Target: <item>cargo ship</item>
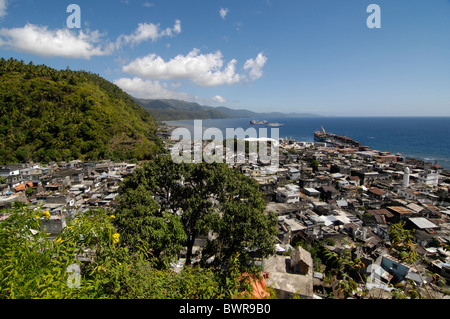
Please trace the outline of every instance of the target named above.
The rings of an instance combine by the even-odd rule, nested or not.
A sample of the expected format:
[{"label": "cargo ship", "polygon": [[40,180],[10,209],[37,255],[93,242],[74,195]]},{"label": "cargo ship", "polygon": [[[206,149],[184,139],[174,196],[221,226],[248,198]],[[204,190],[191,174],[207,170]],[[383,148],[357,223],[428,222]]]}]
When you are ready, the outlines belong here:
[{"label": "cargo ship", "polygon": [[267,126],[276,127],[282,126],[285,125],[280,123],[274,122],[276,123],[268,123]]},{"label": "cargo ship", "polygon": [[360,143],[346,136],[340,136],[333,133],[327,133],[322,126],[322,131],[315,131],[314,134],[314,141],[317,142],[325,142],[331,145],[334,145],[340,147],[354,147],[358,148],[360,147]]},{"label": "cargo ship", "polygon": [[318,131],[318,130],[314,132],[314,141],[317,142],[326,142],[327,140],[327,134],[322,126],[322,131]]},{"label": "cargo ship", "polygon": [[252,120],[251,119],[250,124],[255,125],[264,125],[268,123],[268,121],[266,120],[260,121],[256,120]]}]

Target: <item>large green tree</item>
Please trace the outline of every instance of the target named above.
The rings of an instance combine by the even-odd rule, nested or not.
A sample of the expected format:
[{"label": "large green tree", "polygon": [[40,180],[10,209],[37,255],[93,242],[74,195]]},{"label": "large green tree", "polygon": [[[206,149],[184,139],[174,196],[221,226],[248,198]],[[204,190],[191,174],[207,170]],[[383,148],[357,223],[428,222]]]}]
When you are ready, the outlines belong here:
[{"label": "large green tree", "polygon": [[[222,163],[179,163],[174,163],[169,156],[161,155],[143,166],[124,182],[120,190],[119,205],[116,214],[115,225],[123,236],[124,243],[133,246],[138,244],[141,239],[158,248],[158,252],[173,253],[182,245],[187,247],[186,263],[190,263],[194,241],[201,235],[206,235],[211,231],[215,233],[214,240],[209,241],[207,255],[216,257],[216,261],[225,261],[238,254],[247,260],[251,252],[267,255],[273,252],[276,233],[276,217],[272,214],[265,214],[265,204],[256,182]],[[156,218],[166,218],[166,224],[152,223],[146,222]],[[162,232],[166,234],[161,236],[153,236]],[[181,223],[183,232],[180,231],[179,223]],[[173,225],[169,229],[167,225]],[[166,236],[166,241],[162,240]]]}]

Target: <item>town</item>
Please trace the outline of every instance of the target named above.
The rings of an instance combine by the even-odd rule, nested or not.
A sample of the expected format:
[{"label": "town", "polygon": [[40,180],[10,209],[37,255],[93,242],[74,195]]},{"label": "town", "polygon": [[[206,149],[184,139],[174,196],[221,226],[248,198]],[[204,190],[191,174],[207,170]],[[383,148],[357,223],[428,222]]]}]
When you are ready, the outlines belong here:
[{"label": "town", "polygon": [[[276,254],[260,261],[265,286],[273,288],[279,298],[343,298],[335,280],[325,273],[325,267],[305,249],[297,244],[320,242],[331,252],[339,255],[349,252],[360,259],[363,265],[360,272],[366,278],[365,287],[372,298],[392,298],[393,282],[407,284],[412,281],[424,297],[436,299],[446,298],[449,287],[446,283],[437,283],[436,278],[450,279],[450,243],[450,171],[436,165],[359,145],[350,139],[343,139],[336,136],[334,142],[299,142],[288,139],[279,139],[279,165],[275,168],[267,164],[230,164],[258,183],[267,203],[266,210],[275,212],[278,216],[278,230]],[[110,161],[85,162],[76,161],[42,164],[36,163],[6,165],[0,168],[0,209],[9,208],[17,201],[33,205],[50,212],[50,218],[42,220],[41,226],[55,236],[64,228],[66,219],[89,210],[101,207],[114,211],[121,181],[139,167],[140,163],[117,163]],[[389,235],[391,225],[402,223],[406,229],[413,230],[416,254],[420,257],[412,265],[403,260],[392,247]],[[199,238],[194,247],[196,257],[200,256],[205,239]],[[180,252],[178,262],[172,265],[178,272],[183,266],[186,257]],[[167,150],[174,144],[166,130],[163,135]],[[3,214],[0,218],[5,219],[9,215]]]}]

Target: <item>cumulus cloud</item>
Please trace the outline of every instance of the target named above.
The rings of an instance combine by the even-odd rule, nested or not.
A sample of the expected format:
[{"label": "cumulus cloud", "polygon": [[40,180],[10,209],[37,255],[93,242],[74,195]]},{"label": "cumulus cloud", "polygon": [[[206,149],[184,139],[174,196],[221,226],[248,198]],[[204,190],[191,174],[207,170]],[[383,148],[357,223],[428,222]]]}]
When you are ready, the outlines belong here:
[{"label": "cumulus cloud", "polygon": [[225,65],[222,53],[218,51],[214,53],[204,54],[200,54],[199,49],[194,49],[186,55],[179,55],[168,61],[155,54],[150,54],[142,58],[138,58],[127,65],[123,66],[122,70],[127,73],[137,75],[149,79],[172,80],[177,80],[184,79],[189,80],[200,86],[212,86],[231,85],[243,81],[247,79],[254,80],[262,76],[262,69],[267,59],[261,52],[255,60],[251,59],[246,61],[243,69],[249,71],[250,79],[244,74],[240,74],[236,72],[236,68],[237,60],[233,59]]},{"label": "cumulus cloud", "polygon": [[113,48],[110,44],[102,46],[98,43],[101,41],[101,34],[97,31],[76,31],[65,29],[50,30],[45,26],[37,26],[32,24],[28,24],[21,28],[16,28],[8,29],[4,28],[0,29],[0,47],[6,47],[18,51],[30,53],[48,57],[57,56],[71,58],[80,58],[89,59],[93,56],[101,56],[110,54]]},{"label": "cumulus cloud", "polygon": [[221,96],[217,95],[211,98],[202,98],[188,94],[188,93],[178,91],[173,89],[174,85],[169,86],[167,83],[158,81],[146,80],[137,77],[132,78],[121,78],[114,81],[114,83],[127,93],[136,98],[151,99],[176,99],[206,104],[217,103],[225,103],[227,100]]},{"label": "cumulus cloud", "polygon": [[135,45],[148,40],[155,41],[160,38],[166,36],[170,37],[181,32],[181,21],[176,19],[173,29],[169,27],[161,31],[159,24],[147,23],[139,23],[137,29],[132,34],[128,35],[120,35],[116,41],[116,46],[119,48],[124,45],[128,44]]},{"label": "cumulus cloud", "polygon": [[[102,39],[103,35],[96,31],[73,29],[68,28],[51,30],[46,26],[39,26],[28,23],[24,27],[12,28],[11,29],[5,28],[0,29],[0,47],[47,57],[60,57],[89,59],[94,56],[102,56],[112,54],[114,50],[121,48],[124,45],[136,45],[144,41],[150,40],[155,41],[160,38],[166,36],[170,37],[181,32],[181,20],[176,20],[174,26],[164,29],[160,29],[159,24],[147,23],[139,23],[137,28],[132,34],[119,36],[115,42]],[[6,1],[0,0],[0,17],[6,14]]]},{"label": "cumulus cloud", "polygon": [[211,100],[212,102],[219,103],[223,103],[227,102],[227,100],[221,96],[219,95],[214,96]]},{"label": "cumulus cloud", "polygon": [[244,66],[244,70],[249,70],[249,72],[250,80],[254,81],[262,77],[263,73],[262,69],[263,67],[267,61],[267,57],[266,57],[261,53],[259,53],[255,60],[251,59],[247,60]]},{"label": "cumulus cloud", "polygon": [[114,85],[115,84],[128,93],[133,96],[137,98],[154,99],[171,99],[192,100],[192,96],[186,93],[180,92],[169,88],[167,84],[159,81],[145,80],[138,77],[132,78],[121,78],[114,81]]},{"label": "cumulus cloud", "polygon": [[220,17],[224,20],[225,20],[225,18],[228,13],[228,8],[220,8],[219,13]]}]

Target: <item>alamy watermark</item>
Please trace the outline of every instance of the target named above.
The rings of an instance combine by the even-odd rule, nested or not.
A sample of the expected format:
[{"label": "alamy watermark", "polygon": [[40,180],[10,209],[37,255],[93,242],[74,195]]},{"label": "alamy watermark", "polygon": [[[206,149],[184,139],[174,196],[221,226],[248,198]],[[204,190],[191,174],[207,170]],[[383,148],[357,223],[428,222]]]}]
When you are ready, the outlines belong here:
[{"label": "alamy watermark", "polygon": [[66,268],[66,272],[70,274],[69,275],[67,279],[67,286],[70,288],[80,288],[81,282],[81,270],[79,265],[75,263],[70,265]]},{"label": "alamy watermark", "polygon": [[179,141],[170,148],[172,160],[176,163],[186,162],[187,163],[200,163],[203,161],[207,163],[215,163],[242,164],[246,163],[255,164],[260,163],[273,166],[278,166],[279,160],[279,128],[270,128],[270,137],[268,137],[268,129],[265,127],[260,127],[257,132],[256,127],[250,127],[245,130],[242,128],[225,128],[225,140],[222,130],[212,127],[207,128],[203,131],[203,125],[202,120],[194,120],[193,135],[188,128],[177,128],[171,132],[171,141]]}]

